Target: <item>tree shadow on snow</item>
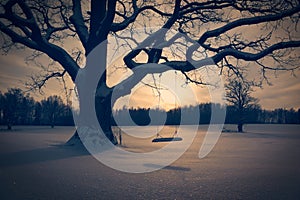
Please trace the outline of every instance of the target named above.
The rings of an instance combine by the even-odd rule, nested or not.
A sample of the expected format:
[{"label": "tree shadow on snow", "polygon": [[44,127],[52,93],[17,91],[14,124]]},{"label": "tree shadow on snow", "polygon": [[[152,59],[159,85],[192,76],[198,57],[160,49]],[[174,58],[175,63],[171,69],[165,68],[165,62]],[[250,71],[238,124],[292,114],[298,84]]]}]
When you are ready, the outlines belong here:
[{"label": "tree shadow on snow", "polygon": [[152,164],[148,163],[149,164],[144,164],[145,167],[160,168],[164,170],[168,170],[183,171],[188,171],[192,170],[190,168],[175,166],[166,166],[164,167],[156,164]]},{"label": "tree shadow on snow", "polygon": [[87,155],[89,155],[89,152],[83,147],[78,147],[62,145],[52,145],[44,148],[40,148],[29,150],[21,151],[9,153],[0,154],[0,167],[8,167],[22,165],[37,163],[48,161],[52,161],[64,159],[72,157],[77,157]]}]

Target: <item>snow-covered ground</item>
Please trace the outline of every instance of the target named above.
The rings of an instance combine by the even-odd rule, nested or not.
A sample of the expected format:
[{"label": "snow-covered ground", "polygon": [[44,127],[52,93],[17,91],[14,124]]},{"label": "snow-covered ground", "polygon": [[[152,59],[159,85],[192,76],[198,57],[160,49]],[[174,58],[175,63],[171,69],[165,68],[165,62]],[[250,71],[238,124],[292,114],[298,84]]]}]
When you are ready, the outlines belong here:
[{"label": "snow-covered ground", "polygon": [[[199,149],[205,135],[207,126],[200,126],[194,141],[188,150],[177,160],[172,164],[160,170],[148,173],[134,174],[117,171],[102,164],[80,147],[62,145],[75,132],[73,127],[56,127],[52,129],[48,127],[17,127],[12,131],[0,130],[0,199],[300,199],[300,125],[245,125],[245,133],[241,134],[232,132],[223,133],[212,152],[206,157],[202,159],[198,158]],[[136,139],[123,134],[123,149],[132,152],[148,152],[161,148],[164,144],[151,143],[151,138]],[[173,133],[175,127],[165,127],[162,131],[162,135]],[[151,128],[144,128],[144,134],[151,133]],[[226,125],[226,130],[232,130],[234,126]],[[158,127],[152,127],[153,131]]]}]

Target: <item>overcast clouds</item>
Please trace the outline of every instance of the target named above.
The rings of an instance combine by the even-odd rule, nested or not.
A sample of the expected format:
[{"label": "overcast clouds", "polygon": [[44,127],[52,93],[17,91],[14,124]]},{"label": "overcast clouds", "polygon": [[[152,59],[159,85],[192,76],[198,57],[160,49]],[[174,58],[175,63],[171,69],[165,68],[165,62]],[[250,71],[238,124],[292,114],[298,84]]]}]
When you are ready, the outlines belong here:
[{"label": "overcast clouds", "polygon": [[[270,78],[273,85],[271,86],[265,85],[263,89],[257,88],[254,94],[254,96],[258,97],[263,108],[268,109],[272,109],[281,107],[284,108],[300,108],[300,72],[299,70],[295,72],[297,76],[296,77],[292,76],[290,72],[280,72],[276,78],[273,74]],[[29,66],[26,64],[22,55],[16,53],[13,55],[1,55],[0,60],[0,89],[3,93],[7,88],[14,87],[19,87],[24,89],[24,82],[29,80],[28,76],[35,73],[37,73],[41,70],[35,66]],[[130,105],[149,106],[153,105],[153,95],[150,89],[143,89],[135,93],[130,101]],[[53,81],[49,81],[45,90],[45,96],[56,94],[57,95],[64,95],[62,88],[63,87]],[[206,88],[196,88],[196,93],[200,102],[208,102],[210,99]],[[170,107],[170,102],[174,102],[174,97],[170,95],[163,97],[166,102],[166,107]],[[40,95],[33,95],[35,98],[40,99],[44,97]],[[117,107],[121,107],[121,104]]]}]

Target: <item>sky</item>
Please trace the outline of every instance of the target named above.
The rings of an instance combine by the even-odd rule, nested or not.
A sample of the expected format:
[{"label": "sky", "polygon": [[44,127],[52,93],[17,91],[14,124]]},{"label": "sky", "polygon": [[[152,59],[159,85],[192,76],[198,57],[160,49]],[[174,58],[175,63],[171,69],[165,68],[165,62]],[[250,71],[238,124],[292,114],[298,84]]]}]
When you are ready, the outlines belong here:
[{"label": "sky", "polygon": [[[165,86],[177,84],[174,91],[162,90],[160,100],[156,90],[142,84],[136,87],[130,97],[129,102],[127,97],[119,100],[115,106],[115,108],[122,108],[123,106],[132,107],[158,107],[168,110],[176,106],[187,104],[203,103],[210,102],[211,99],[208,90],[206,86],[196,86],[193,84],[186,86],[183,78],[179,75],[172,72],[167,73],[169,74],[164,74],[161,78],[160,84]],[[289,72],[279,72],[276,74],[269,74],[271,85],[264,84],[263,88],[255,88],[253,96],[259,98],[259,104],[265,109],[285,108],[288,109],[293,108],[297,109],[300,108],[300,71],[295,71],[295,77]],[[0,90],[2,93],[6,92],[7,88],[18,87],[26,90],[24,83],[29,81],[29,77],[32,75],[37,74],[41,71],[40,67],[33,64],[27,64],[24,59],[30,51],[22,50],[24,51],[16,51],[12,52],[8,55],[0,55]],[[65,92],[62,85],[55,80],[50,80],[43,90],[44,94],[37,92],[31,94],[37,101],[51,95],[59,95],[65,98]],[[146,77],[143,82],[153,83],[152,78],[150,77]],[[193,94],[186,92],[190,86],[193,91],[192,93]],[[174,92],[178,94],[176,100],[173,94]],[[126,77],[126,72],[121,75]],[[117,80],[111,80],[111,82],[115,82]],[[71,88],[71,83],[69,80],[69,85]],[[117,75],[116,77],[122,77]],[[109,79],[115,79],[110,77]]]},{"label": "sky", "polygon": [[[129,107],[133,106],[138,107],[161,107],[167,110],[172,108],[176,105],[185,104],[206,103],[211,101],[211,97],[206,86],[185,85],[185,80],[179,75],[175,75],[173,71],[169,73],[165,74],[161,77],[162,84],[168,87],[177,81],[176,91],[162,90],[160,99],[156,91],[142,84],[138,85],[134,90],[129,99],[124,97],[117,102],[116,108],[121,108],[125,105]],[[297,70],[294,77],[290,72],[282,71],[275,74],[269,73],[268,77],[272,85],[268,85],[264,83],[263,88],[255,88],[253,96],[259,98],[259,104],[265,109],[285,108],[288,109],[293,108],[297,109],[300,108],[300,70]],[[6,92],[7,88],[17,87],[26,90],[24,83],[30,81],[30,76],[41,73],[41,67],[34,63],[26,63],[25,58],[31,55],[32,51],[28,49],[23,50],[11,50],[8,55],[0,55],[0,91]],[[37,100],[43,99],[50,95],[59,95],[65,98],[65,92],[62,84],[55,80],[49,80],[44,90],[43,96],[37,91],[30,94]],[[251,39],[257,37],[256,31],[259,31],[259,26],[253,29],[252,25],[248,27],[243,26],[242,28],[237,28],[231,31],[238,33],[242,33],[246,38]],[[110,84],[111,84],[129,75],[129,72],[119,70],[112,76],[108,77]],[[64,43],[65,47],[76,46],[76,41],[66,40]],[[286,33],[279,30],[273,37],[284,38]],[[258,75],[255,69],[249,69],[251,74],[253,79]],[[283,27],[292,27],[288,18],[283,23]],[[159,25],[159,20],[154,18],[151,22],[151,26]],[[151,77],[147,77],[142,81],[149,83],[153,82]],[[48,63],[49,59],[44,57],[40,61],[43,63]],[[69,88],[73,88],[71,81],[67,80]],[[207,27],[202,25],[200,30],[205,31]],[[172,94],[177,93],[177,98]],[[230,13],[234,16],[236,13]],[[2,42],[2,38],[0,38],[0,43]],[[188,92],[190,88],[192,91]]]}]

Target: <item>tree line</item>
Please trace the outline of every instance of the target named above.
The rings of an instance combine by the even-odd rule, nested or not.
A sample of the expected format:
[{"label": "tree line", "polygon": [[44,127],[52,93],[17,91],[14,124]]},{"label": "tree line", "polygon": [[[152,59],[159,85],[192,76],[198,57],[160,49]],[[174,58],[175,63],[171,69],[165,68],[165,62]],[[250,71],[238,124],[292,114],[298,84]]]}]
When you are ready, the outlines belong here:
[{"label": "tree line", "polygon": [[[0,90],[0,125],[6,125],[8,129],[12,129],[12,125],[48,125],[52,127],[59,125],[74,125],[71,106],[64,103],[61,97],[56,95],[50,96],[40,101],[37,101],[27,93],[18,88],[10,88],[7,92],[3,93]],[[159,122],[151,121],[149,113],[152,113],[152,116],[158,116],[162,115],[166,112],[166,119],[165,124],[167,125],[190,124],[188,119],[181,119],[181,113],[184,112],[188,114],[188,116],[193,116],[194,113],[199,112],[200,116],[199,120],[199,124],[209,124],[211,119],[211,111],[213,106],[216,109],[225,109],[225,107],[215,103],[202,103],[195,106],[186,106],[165,111],[161,109],[139,108],[128,108],[124,107],[113,111],[112,122],[113,120],[113,125],[131,125],[126,120],[128,117],[128,112],[133,122],[141,126],[150,124],[159,124]],[[266,123],[289,124],[300,124],[300,110],[279,108],[272,110],[263,110],[259,104],[255,104],[252,106],[245,108],[243,118],[244,116],[243,123],[247,124],[252,123]],[[226,116],[225,123],[230,124],[238,124],[240,120],[239,110],[233,105],[226,105]],[[115,118],[123,120],[120,122],[116,123]]]},{"label": "tree line", "polygon": [[[211,103],[202,103],[195,106],[185,106],[181,108],[172,109],[166,112],[166,111],[160,109],[140,108],[124,108],[114,111],[114,117],[120,119],[125,118],[129,111],[130,116],[135,123],[139,125],[148,125],[151,121],[149,113],[151,112],[155,115],[162,115],[165,111],[167,114],[165,125],[189,124],[189,120],[181,119],[181,112],[185,112],[189,116],[193,116],[197,111],[200,112],[199,124],[209,124],[211,119],[211,111],[213,106],[216,109],[225,109],[225,108],[219,104]],[[267,124],[271,123],[280,124],[300,124],[300,109],[296,110],[292,108],[290,109],[279,108],[272,110],[268,110],[262,109],[260,105],[256,105],[246,108],[245,108],[243,116],[243,124]],[[236,107],[232,105],[226,105],[226,115],[225,122],[227,124],[238,124],[240,120],[240,111],[236,109]],[[124,119],[119,125],[128,125]],[[114,126],[116,123],[114,120]]]},{"label": "tree line", "polygon": [[8,129],[12,129],[12,125],[48,125],[52,127],[52,128],[56,125],[74,125],[71,107],[65,104],[60,96],[54,95],[46,98],[40,101],[37,101],[27,93],[18,88],[10,88],[4,93],[0,92],[0,125],[6,125]]}]

